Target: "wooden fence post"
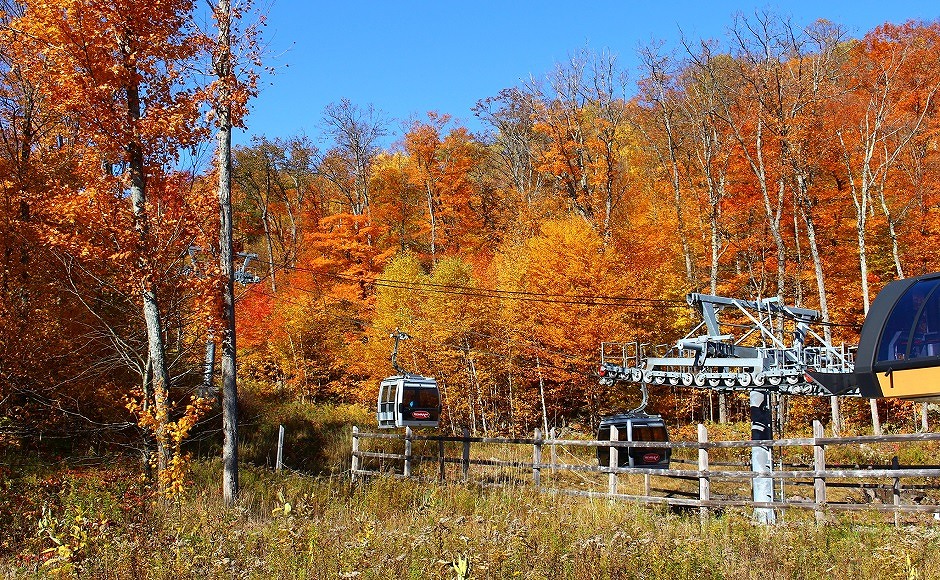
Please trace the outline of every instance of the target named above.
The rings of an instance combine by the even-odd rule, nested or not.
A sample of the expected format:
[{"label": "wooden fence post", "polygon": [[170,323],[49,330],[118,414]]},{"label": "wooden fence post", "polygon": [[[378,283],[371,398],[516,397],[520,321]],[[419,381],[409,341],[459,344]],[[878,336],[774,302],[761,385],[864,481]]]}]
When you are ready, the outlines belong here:
[{"label": "wooden fence post", "polygon": [[[608,466],[611,470],[608,476],[608,493],[612,495],[616,494],[618,481],[617,474],[614,470],[619,467],[619,447],[609,446],[609,457]],[[609,440],[612,442],[619,441],[619,433],[618,429],[615,425],[611,425]]]},{"label": "wooden fence post", "polygon": [[463,478],[466,482],[469,476],[470,454],[470,440],[469,442],[470,433],[468,428],[464,427],[462,430],[463,443],[462,456],[462,472]]},{"label": "wooden fence post", "polygon": [[283,452],[285,429],[283,425],[279,425],[278,445],[277,448],[276,461],[275,470],[280,471],[283,466]]},{"label": "wooden fence post", "polygon": [[360,469],[360,459],[358,455],[359,449],[359,428],[355,424],[352,428],[352,458],[351,475],[353,480],[356,480],[357,473]]},{"label": "wooden fence post", "polygon": [[445,481],[445,449],[443,435],[438,435],[438,475],[441,482]]},{"label": "wooden fence post", "polygon": [[412,471],[412,444],[413,430],[409,425],[405,432],[405,445],[404,462],[403,473],[404,477],[411,477]]},{"label": "wooden fence post", "polygon": [[532,468],[533,480],[533,484],[537,487],[541,487],[540,471],[542,444],[543,443],[541,429],[536,428],[534,432],[533,447],[533,464]]},{"label": "wooden fence post", "polygon": [[824,431],[822,423],[816,419],[813,423],[814,451],[814,470],[816,474],[814,478],[814,488],[815,496],[814,500],[816,504],[815,515],[817,523],[825,523],[825,515],[824,508],[827,501],[826,479],[820,475],[826,470],[825,453],[825,447],[817,442],[824,437]]},{"label": "wooden fence post", "polygon": [[554,441],[557,437],[556,427],[552,427],[549,433],[549,438],[553,441],[550,448],[551,462],[551,471],[553,475],[556,473],[557,458],[557,454],[556,445]]},{"label": "wooden fence post", "polygon": [[[892,489],[893,497],[893,503],[896,508],[901,505],[901,493],[900,478],[894,477]],[[893,456],[891,463],[892,469],[896,470],[899,469],[899,461],[898,456]],[[895,509],[894,514],[895,526],[899,528],[900,522],[900,510]]]},{"label": "wooden fence post", "polygon": [[[699,447],[698,452],[698,469],[701,473],[699,479],[699,499],[701,502],[710,501],[710,479],[707,474],[709,470],[709,455],[707,447],[704,444],[708,442],[707,427],[703,424],[698,424],[697,429]],[[708,514],[708,507],[702,505],[700,508],[700,517],[705,518]]]}]

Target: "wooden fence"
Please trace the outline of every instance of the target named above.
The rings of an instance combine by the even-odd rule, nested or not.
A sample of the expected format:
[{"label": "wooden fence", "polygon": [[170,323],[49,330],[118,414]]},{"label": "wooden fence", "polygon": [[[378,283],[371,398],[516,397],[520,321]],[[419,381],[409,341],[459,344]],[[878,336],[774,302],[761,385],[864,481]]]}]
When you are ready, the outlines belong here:
[{"label": "wooden fence", "polygon": [[[557,439],[552,431],[547,438],[536,428],[533,438],[471,437],[465,429],[461,437],[415,434],[410,428],[404,433],[371,433],[352,428],[352,477],[390,474],[394,476],[444,480],[450,477],[491,485],[530,484],[541,490],[572,495],[639,501],[702,510],[742,507],[773,509],[795,508],[815,511],[817,520],[824,521],[827,511],[875,510],[894,513],[896,524],[901,513],[931,513],[940,519],[940,465],[901,465],[895,455],[887,465],[826,463],[827,448],[858,445],[861,449],[893,443],[940,441],[940,433],[927,433],[833,438],[824,436],[822,424],[814,422],[813,437],[756,441],[709,441],[705,425],[699,425],[697,442],[635,442]],[[775,454],[813,454],[810,463],[776,463],[771,471],[753,472],[749,463],[712,461],[709,454],[747,450],[759,446],[773,448]],[[658,448],[671,447],[673,456],[670,466],[689,464],[695,468],[661,469],[617,467],[619,450],[627,448]],[[775,486],[773,501],[755,502],[745,491],[756,478],[771,478]],[[609,465],[599,466],[596,459],[586,459],[584,448],[602,447],[610,447]],[[594,474],[593,482],[583,477],[577,483],[582,487],[593,483],[593,489],[577,489],[560,474]],[[714,493],[715,485],[720,483],[737,482],[736,492]],[[621,487],[635,476],[643,476],[642,486],[633,481],[634,493],[625,493]],[[577,449],[582,449],[579,463],[559,462],[560,452],[575,458]],[[796,489],[811,488],[811,493],[785,496],[783,489]],[[376,450],[364,450],[363,440],[373,440]],[[485,455],[497,445],[500,457]],[[652,478],[670,487],[653,487]],[[499,474],[484,474],[482,470],[496,468]],[[862,493],[869,502],[860,501],[853,493]],[[682,449],[695,458],[679,458]],[[414,451],[417,444],[425,446],[419,454]],[[831,497],[837,489],[843,498]],[[471,453],[471,446],[477,446],[477,453]],[[447,465],[459,466],[449,471]]]}]

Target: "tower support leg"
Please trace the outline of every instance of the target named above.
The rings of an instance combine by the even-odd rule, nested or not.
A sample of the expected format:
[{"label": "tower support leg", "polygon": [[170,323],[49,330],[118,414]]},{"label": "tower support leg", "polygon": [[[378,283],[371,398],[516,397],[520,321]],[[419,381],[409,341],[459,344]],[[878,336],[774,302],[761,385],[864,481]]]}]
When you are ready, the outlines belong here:
[{"label": "tower support leg", "polygon": [[[770,446],[756,446],[751,448],[752,470],[755,474],[753,481],[753,498],[755,502],[768,503],[773,501],[773,479],[769,477],[762,477],[756,474],[767,473],[772,470],[772,455]],[[772,426],[769,391],[753,390],[750,393],[750,410],[752,426],[751,439],[757,441],[772,440]],[[765,524],[774,524],[776,520],[776,514],[772,508],[759,508],[754,508],[754,517],[757,522]]]}]

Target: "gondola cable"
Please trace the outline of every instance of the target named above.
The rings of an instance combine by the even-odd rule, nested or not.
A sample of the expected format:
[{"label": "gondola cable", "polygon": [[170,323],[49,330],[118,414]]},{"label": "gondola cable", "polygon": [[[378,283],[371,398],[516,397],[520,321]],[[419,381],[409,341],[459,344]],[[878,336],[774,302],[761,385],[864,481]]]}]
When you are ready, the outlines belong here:
[{"label": "gondola cable", "polygon": [[[686,303],[682,300],[645,298],[622,296],[598,295],[575,295],[511,290],[489,289],[476,288],[468,286],[411,281],[402,281],[375,277],[370,279],[332,273],[326,273],[298,266],[284,266],[285,269],[322,275],[341,280],[372,283],[380,287],[411,289],[427,292],[438,290],[442,293],[450,293],[491,298],[530,300],[576,304],[580,302],[602,305],[619,305],[623,302],[654,306],[685,307]],[[559,301],[549,300],[554,298],[563,299]]]}]

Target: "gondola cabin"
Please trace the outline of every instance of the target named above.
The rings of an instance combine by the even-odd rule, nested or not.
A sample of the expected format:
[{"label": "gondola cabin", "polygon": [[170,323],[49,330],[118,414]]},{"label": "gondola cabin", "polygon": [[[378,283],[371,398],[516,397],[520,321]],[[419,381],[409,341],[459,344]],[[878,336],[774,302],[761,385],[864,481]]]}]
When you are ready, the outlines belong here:
[{"label": "gondola cabin", "polygon": [[919,401],[940,399],[940,272],[891,282],[882,289],[873,302],[865,320],[856,357],[854,379],[862,396],[870,398],[896,398]]},{"label": "gondola cabin", "polygon": [[417,375],[403,374],[386,378],[381,382],[378,397],[377,416],[379,428],[422,427],[438,428],[441,408],[439,390],[435,379]]},{"label": "gondola cabin", "polygon": [[[618,441],[669,442],[668,435],[665,423],[661,416],[635,412],[631,412],[605,417],[601,420],[597,434],[597,441],[611,441],[611,426],[617,427]],[[672,450],[668,447],[636,447],[634,448],[619,448],[618,453],[618,467],[637,467],[659,469],[668,469]],[[610,465],[610,447],[597,446],[597,457],[599,466],[605,467]]]},{"label": "gondola cabin", "polygon": [[849,374],[809,372],[810,376],[835,395],[857,388],[860,395],[867,398],[896,398],[917,401],[940,400],[940,272],[918,277],[899,280],[887,284],[878,294],[872,304],[863,325],[853,373]]}]

